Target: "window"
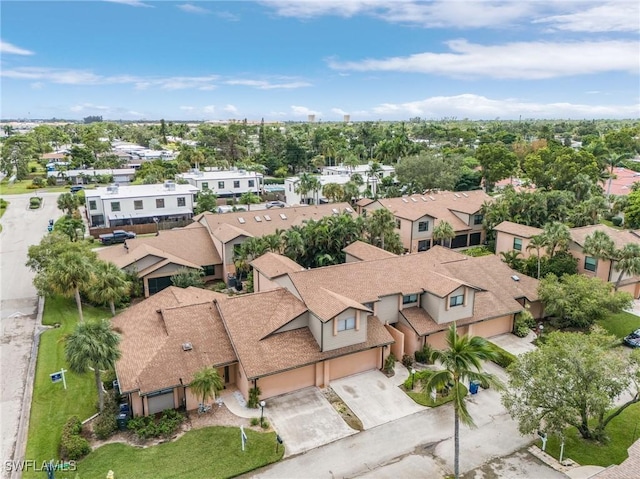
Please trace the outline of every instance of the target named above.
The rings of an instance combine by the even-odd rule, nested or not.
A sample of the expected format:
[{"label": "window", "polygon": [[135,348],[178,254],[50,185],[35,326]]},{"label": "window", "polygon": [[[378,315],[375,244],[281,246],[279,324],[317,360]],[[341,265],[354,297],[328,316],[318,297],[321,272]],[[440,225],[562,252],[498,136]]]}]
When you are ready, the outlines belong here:
[{"label": "window", "polygon": [[143,200],[134,200],[134,209],[137,210],[142,210],[143,208]]},{"label": "window", "polygon": [[180,207],[185,207],[186,205],[186,198],[184,197],[178,197],[177,200],[177,206]]},{"label": "window", "polygon": [[251,189],[252,188],[255,186],[255,180],[248,180],[248,185]]},{"label": "window", "polygon": [[156,208],[163,208],[165,207],[165,203],[164,199],[160,198],[158,199],[156,199]]},{"label": "window", "polygon": [[239,188],[240,186],[240,182],[239,180],[235,180],[233,183],[233,187],[235,188]]},{"label": "window", "polygon": [[426,251],[429,250],[429,240],[422,240],[418,241],[418,252]]},{"label": "window", "polygon": [[117,212],[121,211],[120,206],[120,202],[111,202],[111,211],[113,212]]},{"label": "window", "polygon": [[347,330],[351,330],[355,329],[355,327],[356,323],[355,318],[345,318],[347,319],[342,319],[338,320],[338,324],[337,329],[338,332]]},{"label": "window", "polygon": [[474,216],[474,225],[481,225],[483,221],[483,215],[481,214],[477,214],[475,215]]},{"label": "window", "polygon": [[401,221],[398,219],[395,220],[396,227],[397,229],[401,229]]},{"label": "window", "polygon": [[403,304],[407,304],[416,303],[418,300],[418,295],[416,294],[412,294],[410,295],[404,295],[403,298]]},{"label": "window", "polygon": [[469,239],[469,246],[473,246],[480,245],[481,243],[481,233],[471,233]]},{"label": "window", "polygon": [[94,200],[90,201],[89,202],[89,209],[92,210],[96,210],[97,208],[96,201]]},{"label": "window", "polygon": [[593,257],[586,256],[585,258],[584,269],[590,271],[595,272],[597,268],[597,259]]},{"label": "window", "polygon": [[449,306],[451,307],[460,306],[464,304],[464,295],[458,295],[454,296],[451,296],[449,302]]},{"label": "window", "polygon": [[215,265],[207,265],[203,267],[205,277],[206,276],[211,276],[215,275]]},{"label": "window", "polygon": [[204,190],[208,190],[209,188],[208,182],[202,182],[202,189]]},{"label": "window", "polygon": [[428,221],[423,221],[425,222],[419,222],[418,227],[418,231],[420,232],[424,232],[428,231],[428,225],[429,225]]},{"label": "window", "polygon": [[218,189],[224,189],[225,187],[225,182],[223,181],[218,181]]},{"label": "window", "polygon": [[520,238],[514,238],[513,245],[513,249],[518,251],[522,251],[522,239]]}]

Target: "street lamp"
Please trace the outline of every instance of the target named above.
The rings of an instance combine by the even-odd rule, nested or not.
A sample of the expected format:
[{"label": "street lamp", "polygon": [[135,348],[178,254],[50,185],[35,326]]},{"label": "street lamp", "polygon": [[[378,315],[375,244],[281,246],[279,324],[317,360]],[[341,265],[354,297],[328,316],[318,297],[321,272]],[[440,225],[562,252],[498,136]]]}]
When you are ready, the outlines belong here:
[{"label": "street lamp", "polygon": [[541,323],[540,322],[538,327],[539,329],[539,335],[541,339],[543,333],[544,327],[545,326]]},{"label": "street lamp", "polygon": [[259,404],[261,408],[261,414],[260,423],[261,427],[263,427],[263,423],[264,409],[265,405],[266,407],[266,403],[263,399]]},{"label": "street lamp", "polygon": [[411,368],[411,374],[412,378],[411,385],[411,390],[413,390],[415,382],[415,376],[416,370],[413,368]]}]

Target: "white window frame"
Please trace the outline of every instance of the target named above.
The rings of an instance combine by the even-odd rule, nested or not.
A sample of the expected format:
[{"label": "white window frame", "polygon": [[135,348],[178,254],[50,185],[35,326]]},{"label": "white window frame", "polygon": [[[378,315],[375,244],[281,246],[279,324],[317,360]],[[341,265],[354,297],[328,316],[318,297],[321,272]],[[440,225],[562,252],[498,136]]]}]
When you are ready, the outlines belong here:
[{"label": "white window frame", "polygon": [[336,320],[338,321],[337,327],[337,331],[339,332],[351,330],[355,330],[356,328],[356,319],[355,317],[352,317],[348,318]]},{"label": "white window frame", "polygon": [[462,306],[464,305],[464,294],[458,294],[460,295],[450,296],[449,301],[449,307],[453,307]]}]

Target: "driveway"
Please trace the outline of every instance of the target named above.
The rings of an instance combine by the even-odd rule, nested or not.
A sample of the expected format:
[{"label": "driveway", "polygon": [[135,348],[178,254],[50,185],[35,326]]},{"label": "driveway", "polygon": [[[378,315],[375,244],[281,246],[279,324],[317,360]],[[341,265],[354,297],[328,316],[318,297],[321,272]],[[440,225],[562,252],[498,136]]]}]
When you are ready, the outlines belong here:
[{"label": "driveway", "polygon": [[426,409],[417,404],[395,385],[392,379],[387,377],[379,371],[375,370],[332,381],[329,385],[340,397],[361,421],[365,430],[378,426]]},{"label": "driveway", "polygon": [[357,432],[348,426],[318,388],[312,387],[269,399],[265,408],[265,412],[275,429],[283,440],[286,447],[285,456],[290,456],[311,450],[351,435]]},{"label": "driveway", "polygon": [[509,333],[503,334],[489,338],[489,341],[499,346],[505,350],[515,355],[518,355],[535,350],[536,346],[531,342],[536,338],[535,333],[531,332],[524,338],[520,338],[513,334]]}]

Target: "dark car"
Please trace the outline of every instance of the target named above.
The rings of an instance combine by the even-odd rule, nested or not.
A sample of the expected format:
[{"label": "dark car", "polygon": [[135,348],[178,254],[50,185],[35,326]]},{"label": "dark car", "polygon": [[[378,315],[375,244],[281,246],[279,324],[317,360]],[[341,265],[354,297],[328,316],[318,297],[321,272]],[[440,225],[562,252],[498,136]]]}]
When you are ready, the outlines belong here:
[{"label": "dark car", "polygon": [[74,185],[76,186],[71,186],[70,191],[72,193],[76,193],[84,189],[84,187],[80,185]]},{"label": "dark car", "polygon": [[266,208],[269,209],[275,207],[284,208],[286,205],[287,204],[281,201],[271,201],[266,203]]},{"label": "dark car", "polygon": [[635,348],[639,348],[640,346],[640,329],[637,329],[624,338],[624,343],[629,346]]}]

